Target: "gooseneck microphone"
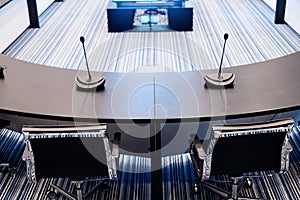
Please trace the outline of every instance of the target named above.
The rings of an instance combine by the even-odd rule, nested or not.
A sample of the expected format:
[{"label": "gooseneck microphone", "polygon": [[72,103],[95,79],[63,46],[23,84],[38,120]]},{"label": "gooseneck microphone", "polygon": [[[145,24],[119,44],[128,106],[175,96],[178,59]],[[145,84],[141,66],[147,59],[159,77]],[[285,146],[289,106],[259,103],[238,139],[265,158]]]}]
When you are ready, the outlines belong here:
[{"label": "gooseneck microphone", "polygon": [[221,74],[221,72],[222,66],[224,54],[225,50],[226,42],[228,38],[228,34],[226,32],[224,35],[224,41],[223,50],[220,63],[219,67],[218,76],[219,78]]},{"label": "gooseneck microphone", "polygon": [[85,40],[83,36],[81,36],[80,39],[81,42],[83,47],[87,70],[88,76],[81,76],[77,75],[75,82],[77,86],[79,89],[88,90],[95,89],[97,90],[102,89],[104,88],[105,80],[103,77],[95,78],[91,75],[88,63],[85,46],[84,44]]},{"label": "gooseneck microphone", "polygon": [[84,55],[86,63],[88,74],[89,80],[93,79],[92,78],[90,72],[88,63],[87,58],[86,51],[84,43],[85,42],[85,38],[82,36],[81,35],[80,40],[81,42],[83,47],[84,53]]},{"label": "gooseneck microphone", "polygon": [[219,69],[218,73],[208,74],[204,76],[204,80],[205,80],[207,86],[220,87],[225,87],[232,86],[233,83],[235,78],[235,74],[233,73],[222,73],[222,67],[223,59],[225,51],[226,42],[228,38],[228,34],[226,32],[224,35],[224,41],[223,50],[221,58],[221,63],[220,61]]}]

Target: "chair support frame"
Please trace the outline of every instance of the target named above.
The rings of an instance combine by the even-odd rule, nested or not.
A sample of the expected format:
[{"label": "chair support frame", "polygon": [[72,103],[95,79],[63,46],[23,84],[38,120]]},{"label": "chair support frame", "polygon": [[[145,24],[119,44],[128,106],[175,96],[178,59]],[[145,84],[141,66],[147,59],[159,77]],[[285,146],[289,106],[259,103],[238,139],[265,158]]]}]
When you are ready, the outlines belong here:
[{"label": "chair support frame", "polygon": [[196,193],[198,189],[198,181],[200,181],[203,186],[207,188],[226,199],[231,199],[235,200],[240,199],[258,199],[256,198],[240,197],[239,194],[244,186],[247,182],[247,177],[243,176],[244,175],[233,177],[235,176],[231,176],[232,182],[231,192],[228,192],[208,182],[211,176],[212,167],[213,151],[215,146],[220,138],[226,137],[237,136],[242,136],[246,135],[272,133],[276,134],[276,132],[286,132],[284,140],[282,144],[281,152],[280,167],[279,173],[283,173],[289,170],[289,156],[293,149],[288,140],[291,135],[293,129],[294,123],[294,119],[286,119],[288,120],[277,121],[268,123],[265,128],[263,123],[259,124],[253,125],[254,131],[250,131],[246,129],[252,126],[250,125],[240,127],[235,130],[236,127],[228,125],[227,127],[223,125],[217,125],[212,127],[213,132],[213,136],[209,143],[206,151],[203,149],[201,141],[196,137],[192,143],[190,153],[192,161],[194,166],[194,170],[196,179],[195,188]]}]

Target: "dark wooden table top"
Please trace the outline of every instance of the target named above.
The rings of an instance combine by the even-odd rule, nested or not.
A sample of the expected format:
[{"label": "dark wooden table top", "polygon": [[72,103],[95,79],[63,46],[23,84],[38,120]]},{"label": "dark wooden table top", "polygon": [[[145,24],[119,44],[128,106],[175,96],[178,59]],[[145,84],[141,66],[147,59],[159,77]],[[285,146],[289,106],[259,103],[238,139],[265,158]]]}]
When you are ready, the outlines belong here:
[{"label": "dark wooden table top", "polygon": [[[212,117],[218,117],[230,119],[253,116],[258,116],[267,114],[300,109],[300,52],[272,60],[241,66],[232,67],[223,69],[223,72],[232,72],[236,74],[233,88],[211,89],[204,88],[204,81],[203,77],[208,71],[187,72],[175,73],[160,73],[155,75],[156,96],[156,103],[163,105],[165,112],[161,115],[156,115],[156,118],[175,120],[179,118],[189,120],[196,118],[204,120],[208,120]],[[168,99],[170,103],[165,100]]]},{"label": "dark wooden table top", "polygon": [[87,73],[74,70],[43,66],[15,59],[4,55],[0,55],[0,65],[6,65],[5,78],[0,80],[0,113],[38,118],[71,120],[75,118],[82,119],[95,119],[105,122],[122,121],[127,122],[134,121],[146,122],[152,120],[185,121],[202,120],[209,120],[213,117],[228,118],[238,118],[248,116],[253,116],[299,109],[300,105],[300,52],[269,61],[223,69],[224,72],[228,71],[236,73],[234,87],[225,89],[209,89],[204,87],[203,75],[212,71],[145,73],[93,73],[93,76],[102,76],[106,78],[105,90],[96,92],[78,91],[74,82],[77,73]]}]

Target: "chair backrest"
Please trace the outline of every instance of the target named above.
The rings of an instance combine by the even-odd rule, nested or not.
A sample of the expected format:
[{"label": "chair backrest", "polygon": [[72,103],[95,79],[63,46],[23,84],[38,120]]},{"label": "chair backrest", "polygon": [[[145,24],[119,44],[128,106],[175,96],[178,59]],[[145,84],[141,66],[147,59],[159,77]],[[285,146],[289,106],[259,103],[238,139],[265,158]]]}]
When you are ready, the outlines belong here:
[{"label": "chair backrest", "polygon": [[207,159],[205,163],[208,165],[202,168],[208,168],[211,170],[205,174],[213,175],[227,174],[233,176],[241,176],[243,173],[274,170],[276,172],[284,171],[288,166],[288,154],[292,149],[288,141],[288,137],[293,126],[294,120],[292,119],[288,119],[286,120],[280,120],[262,123],[248,124],[220,125],[216,125],[212,126],[213,134],[213,138],[211,141],[207,151]]},{"label": "chair backrest", "polygon": [[106,125],[102,124],[100,125],[56,126],[23,126],[22,130],[25,140],[26,145],[23,157],[27,164],[27,177],[30,182],[35,182],[37,178],[54,178],[67,177],[76,178],[81,177],[102,176],[112,179],[116,178],[116,165],[115,160],[111,153],[108,139],[106,136]]}]

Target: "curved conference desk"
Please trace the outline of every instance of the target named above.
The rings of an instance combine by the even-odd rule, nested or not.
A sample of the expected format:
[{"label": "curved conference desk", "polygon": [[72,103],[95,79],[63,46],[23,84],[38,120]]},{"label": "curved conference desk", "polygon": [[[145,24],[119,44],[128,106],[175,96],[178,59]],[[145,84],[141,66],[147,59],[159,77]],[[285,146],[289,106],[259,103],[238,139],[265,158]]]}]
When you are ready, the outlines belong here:
[{"label": "curved conference desk", "polygon": [[[26,62],[2,55],[0,55],[0,65],[6,65],[5,78],[0,80],[0,116],[11,121],[11,129],[21,131],[22,124],[57,124],[69,122],[100,122],[112,124],[136,124],[138,129],[149,128],[148,133],[137,131],[136,135],[128,135],[127,150],[151,154],[151,169],[161,169],[161,154],[158,150],[165,145],[163,139],[168,132],[164,131],[163,124],[168,123],[208,121],[218,119],[233,119],[252,116],[257,116],[300,109],[300,52],[269,61],[242,66],[227,68],[222,71],[234,72],[236,76],[233,88],[211,89],[204,87],[204,81],[202,76],[211,72],[209,71],[150,73],[106,73],[100,74],[94,73],[93,76],[101,76],[106,77],[105,90],[96,92],[89,92],[77,90],[74,80],[78,74],[83,74],[87,72],[48,67]],[[162,192],[160,184],[152,184],[152,199],[159,198]],[[152,181],[161,182],[161,170],[152,172]],[[137,145],[132,145],[132,142],[137,142]]]},{"label": "curved conference desk", "polygon": [[223,89],[208,89],[204,87],[203,75],[210,71],[153,73],[114,73],[106,72],[102,74],[92,74],[106,77],[105,90],[96,92],[89,92],[77,90],[74,81],[77,74],[87,73],[71,70],[44,66],[23,61],[2,55],[0,55],[0,64],[8,68],[4,70],[5,78],[0,80],[0,113],[31,118],[68,121],[75,119],[82,120],[97,119],[102,122],[129,122],[146,123],[152,120],[175,122],[181,121],[208,120],[212,118],[223,118],[230,119],[248,116],[255,116],[298,109],[300,108],[300,52],[272,60],[248,65],[222,69],[224,72],[228,71],[236,73],[236,77],[233,88]]}]

